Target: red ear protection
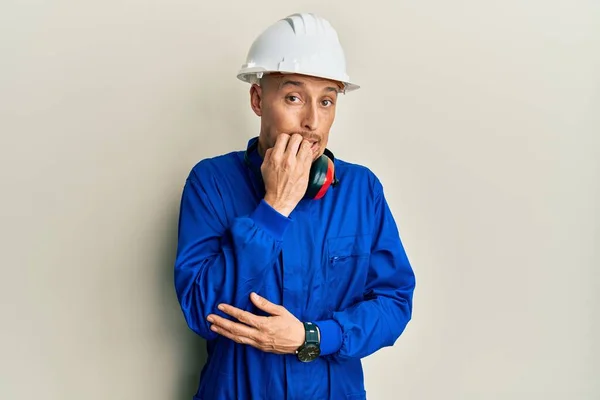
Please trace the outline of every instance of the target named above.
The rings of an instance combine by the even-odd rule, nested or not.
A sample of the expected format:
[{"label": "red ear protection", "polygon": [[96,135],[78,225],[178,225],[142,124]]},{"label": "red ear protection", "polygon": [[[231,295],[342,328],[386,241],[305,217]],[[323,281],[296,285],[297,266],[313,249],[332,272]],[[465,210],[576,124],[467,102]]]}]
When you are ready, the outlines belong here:
[{"label": "red ear protection", "polygon": [[324,154],[314,161],[311,167],[307,190],[304,198],[313,199],[319,199],[323,197],[328,189],[334,181],[334,164],[331,158]]},{"label": "red ear protection", "polygon": [[[304,196],[305,199],[321,199],[330,187],[337,185],[338,181],[335,174],[334,161],[334,155],[327,149],[325,149],[324,154],[312,163],[309,175],[307,190]],[[258,140],[254,139],[249,145],[244,155],[244,161],[258,177],[262,182],[262,176],[260,169],[254,168],[249,158],[249,153],[256,150],[258,146]]]}]

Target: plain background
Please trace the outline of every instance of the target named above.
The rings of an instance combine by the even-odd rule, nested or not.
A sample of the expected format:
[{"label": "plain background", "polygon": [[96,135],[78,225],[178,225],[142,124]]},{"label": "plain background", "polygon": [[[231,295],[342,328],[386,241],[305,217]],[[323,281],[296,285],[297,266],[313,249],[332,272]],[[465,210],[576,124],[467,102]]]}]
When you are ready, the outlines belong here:
[{"label": "plain background", "polygon": [[381,178],[417,276],[413,321],[396,345],[364,360],[368,399],[546,399],[592,400],[600,398],[600,299],[599,290],[600,244],[600,3],[596,1],[343,1],[224,1],[214,2],[173,0],[3,1],[0,6],[1,257],[0,294],[0,398],[8,400],[191,399],[204,358],[203,342],[185,326],[173,289],[172,277],[180,194],[189,169],[201,158],[244,148],[247,139],[257,134],[259,121],[249,109],[248,86],[234,78],[254,37],[276,20],[297,11],[314,11],[331,20],[346,49],[350,76],[363,88],[341,99],[329,147],[341,158],[369,166]]}]

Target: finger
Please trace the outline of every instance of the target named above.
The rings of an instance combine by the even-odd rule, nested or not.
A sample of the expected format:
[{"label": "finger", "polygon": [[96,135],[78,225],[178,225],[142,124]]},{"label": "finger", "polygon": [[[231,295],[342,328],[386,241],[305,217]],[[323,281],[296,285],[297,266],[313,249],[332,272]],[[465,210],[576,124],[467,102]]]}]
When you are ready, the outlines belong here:
[{"label": "finger", "polygon": [[306,160],[306,158],[312,158],[312,151],[311,149],[312,143],[306,140],[303,140],[300,147],[298,154],[299,158],[302,160]]},{"label": "finger", "polygon": [[284,308],[278,305],[272,303],[255,293],[252,293],[250,297],[252,302],[260,309],[270,314],[275,316],[283,314]]},{"label": "finger", "polygon": [[265,154],[263,160],[263,164],[268,163],[271,157],[271,153],[272,155],[273,148],[268,148],[265,152]]},{"label": "finger", "polygon": [[230,331],[219,326],[214,325],[211,326],[211,330],[216,333],[240,344],[244,344],[252,346],[256,348],[261,349],[261,345],[253,339],[249,337],[244,336],[235,334]]},{"label": "finger", "polygon": [[274,146],[273,147],[273,152],[278,155],[283,155],[290,139],[290,135],[286,134],[283,133],[278,135]]},{"label": "finger", "polygon": [[269,168],[269,164],[271,159],[272,149],[273,148],[270,148],[266,150],[265,153],[263,160],[260,167],[261,173],[263,176],[263,178],[265,174],[265,170]]},{"label": "finger", "polygon": [[286,154],[291,158],[295,158],[303,141],[304,141],[301,135],[299,134],[293,134],[290,139],[287,145]]},{"label": "finger", "polygon": [[229,320],[216,315],[209,315],[208,321],[212,323],[211,330],[213,326],[214,327],[225,330],[229,332],[234,335],[243,336],[254,339],[261,333],[258,330],[245,324]]},{"label": "finger", "polygon": [[261,324],[261,320],[265,318],[240,309],[227,304],[221,304],[218,308],[223,312],[233,317],[247,325],[257,328],[260,328]]},{"label": "finger", "polygon": [[304,139],[299,149],[297,157],[297,161],[301,164],[307,173],[311,165],[313,158],[313,153],[311,149],[312,144]]}]

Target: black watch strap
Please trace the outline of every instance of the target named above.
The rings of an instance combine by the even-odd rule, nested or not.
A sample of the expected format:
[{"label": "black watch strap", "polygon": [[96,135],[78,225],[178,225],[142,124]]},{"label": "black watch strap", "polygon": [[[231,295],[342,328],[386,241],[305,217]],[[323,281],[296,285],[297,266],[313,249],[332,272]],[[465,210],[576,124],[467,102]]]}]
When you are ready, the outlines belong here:
[{"label": "black watch strap", "polygon": [[319,343],[319,336],[318,327],[314,324],[310,322],[304,322],[305,331],[306,335],[305,342],[307,344],[313,344],[318,345]]},{"label": "black watch strap", "polygon": [[320,343],[319,332],[318,328],[314,323],[308,322],[304,322],[305,334],[305,341],[296,352],[298,359],[303,362],[310,362],[316,359],[320,354]]}]

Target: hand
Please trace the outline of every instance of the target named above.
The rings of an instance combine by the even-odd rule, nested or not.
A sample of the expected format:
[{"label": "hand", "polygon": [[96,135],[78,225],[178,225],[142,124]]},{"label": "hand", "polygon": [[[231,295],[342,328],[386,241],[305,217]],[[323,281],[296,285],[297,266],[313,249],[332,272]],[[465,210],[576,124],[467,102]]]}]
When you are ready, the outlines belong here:
[{"label": "hand", "polygon": [[261,168],[266,191],[265,201],[276,210],[287,217],[292,211],[305,194],[308,184],[308,180],[312,159],[311,143],[298,134],[290,135],[281,133],[277,138],[274,147],[267,149]]},{"label": "hand", "polygon": [[282,306],[276,305],[254,293],[250,297],[252,302],[260,309],[272,315],[270,317],[259,316],[226,304],[221,304],[218,308],[225,313],[235,318],[240,322],[231,321],[214,314],[209,315],[207,319],[212,325],[211,330],[238,343],[250,345],[262,351],[278,354],[293,354],[305,342],[305,331],[303,323]]}]

